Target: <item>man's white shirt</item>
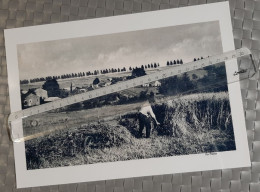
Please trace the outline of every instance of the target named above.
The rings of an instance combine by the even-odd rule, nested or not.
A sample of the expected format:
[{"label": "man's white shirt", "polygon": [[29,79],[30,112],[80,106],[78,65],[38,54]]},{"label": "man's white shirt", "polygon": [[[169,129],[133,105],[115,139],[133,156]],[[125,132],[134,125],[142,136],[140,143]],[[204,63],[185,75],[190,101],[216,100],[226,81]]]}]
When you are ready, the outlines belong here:
[{"label": "man's white shirt", "polygon": [[152,108],[150,104],[144,104],[141,108],[139,112],[148,117],[151,116],[155,119],[156,119],[155,114],[153,112]]}]

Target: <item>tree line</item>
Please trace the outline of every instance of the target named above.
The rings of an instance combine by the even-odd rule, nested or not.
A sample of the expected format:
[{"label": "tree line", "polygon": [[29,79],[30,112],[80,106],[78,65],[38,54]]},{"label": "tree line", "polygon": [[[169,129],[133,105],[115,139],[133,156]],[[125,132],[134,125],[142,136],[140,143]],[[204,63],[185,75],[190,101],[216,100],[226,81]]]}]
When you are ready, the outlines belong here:
[{"label": "tree line", "polygon": [[[91,72],[92,71],[74,73],[70,73],[57,76],[50,76],[37,78],[20,80],[20,84],[27,84],[32,83],[45,81],[53,79],[64,79],[82,77],[95,75],[104,74],[121,72],[125,72],[127,71],[126,67],[122,67],[124,68],[109,68],[101,70],[95,70]],[[143,69],[148,69],[161,67],[159,63],[149,63],[151,64],[143,65],[140,67]],[[183,64],[183,63],[182,59],[176,59],[178,60],[168,61],[167,62],[167,66],[172,65],[179,64]],[[134,69],[136,69],[139,67],[129,67],[128,70],[131,71]],[[203,59],[202,56],[201,59]],[[193,60],[196,61],[196,59]]]},{"label": "tree line", "polygon": [[[179,64],[183,64],[183,60],[181,59],[179,60],[178,58],[177,60],[169,61],[168,60],[166,64],[167,66]],[[204,59],[203,57],[199,58],[194,58],[193,61],[196,61]]]},{"label": "tree line", "polygon": [[[91,71],[74,73],[70,73],[57,76],[50,76],[37,78],[20,80],[20,84],[27,84],[32,83],[45,81],[55,79],[64,79],[82,77],[95,75],[104,74],[121,72],[125,72],[127,71],[126,67],[122,67],[124,68],[109,68],[101,70],[94,70],[92,73]],[[152,68],[156,68],[160,66],[159,63],[153,63],[146,65],[142,65],[141,68],[146,69]],[[133,71],[131,70],[136,69],[139,67],[129,67],[128,71]]]},{"label": "tree line", "polygon": [[91,71],[85,72],[71,73],[65,74],[58,76],[51,76],[36,78],[31,79],[27,80],[28,79],[20,80],[20,84],[25,84],[38,82],[50,80],[55,79],[64,79],[73,78],[89,76],[94,75],[104,74],[109,73],[122,72],[126,71],[126,68],[124,66],[122,69],[118,68],[119,69],[113,68],[101,70],[94,70],[92,73]]},{"label": "tree line", "polygon": [[166,64],[167,66],[172,65],[179,64],[183,64],[183,63],[182,59],[179,60],[178,58],[177,60],[169,61],[168,60]]}]

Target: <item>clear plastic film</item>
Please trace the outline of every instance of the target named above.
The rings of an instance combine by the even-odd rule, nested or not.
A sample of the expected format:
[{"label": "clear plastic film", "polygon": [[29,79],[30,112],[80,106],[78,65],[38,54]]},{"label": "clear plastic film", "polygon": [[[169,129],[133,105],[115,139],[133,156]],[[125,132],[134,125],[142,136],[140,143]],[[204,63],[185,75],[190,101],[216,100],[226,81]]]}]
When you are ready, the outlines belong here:
[{"label": "clear plastic film", "polygon": [[135,118],[141,107],[149,103],[153,106],[171,102],[178,99],[187,97],[189,95],[208,94],[212,92],[220,93],[228,91],[228,84],[251,78],[256,74],[258,67],[254,62],[251,52],[245,48],[225,53],[221,55],[206,58],[185,64],[175,64],[151,70],[147,70],[139,68],[121,76],[107,78],[106,82],[101,81],[96,84],[91,86],[91,89],[85,89],[73,90],[69,97],[59,99],[55,101],[37,106],[34,106],[11,114],[8,121],[11,137],[14,142],[20,142],[46,136],[47,135],[51,136],[56,134],[70,130],[77,130],[77,132],[83,132],[98,124],[116,121],[122,123],[127,123],[122,120],[126,117],[131,117]]}]

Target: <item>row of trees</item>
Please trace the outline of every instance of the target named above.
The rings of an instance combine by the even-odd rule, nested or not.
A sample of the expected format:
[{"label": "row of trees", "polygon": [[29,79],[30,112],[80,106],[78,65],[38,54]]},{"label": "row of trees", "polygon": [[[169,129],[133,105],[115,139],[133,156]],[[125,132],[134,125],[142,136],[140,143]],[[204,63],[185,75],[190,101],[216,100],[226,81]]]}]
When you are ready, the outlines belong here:
[{"label": "row of trees", "polygon": [[171,65],[179,64],[183,64],[183,63],[182,59],[179,60],[178,58],[177,60],[169,61],[168,60],[166,65],[168,66]]},{"label": "row of trees", "polygon": [[108,69],[100,70],[101,74],[113,73],[118,72],[125,72],[126,70],[126,69],[124,66],[122,69],[118,68],[119,69],[114,68]]},{"label": "row of trees", "polygon": [[55,79],[59,79],[62,77],[60,76],[46,76],[48,77],[43,78],[45,77],[36,78],[28,80],[27,79],[23,80],[20,80],[20,84],[25,84],[37,82],[45,81]]},{"label": "row of trees", "polygon": [[[166,65],[168,66],[178,64],[183,64],[183,60],[181,59],[179,60],[178,58],[177,60],[169,61],[168,60]],[[194,58],[193,61],[197,61],[205,58],[202,57],[200,58]]]},{"label": "row of trees", "polygon": [[199,58],[196,59],[195,57],[193,61],[196,61],[204,59],[203,57]]},{"label": "row of trees", "polygon": [[[92,72],[90,71],[86,72],[72,73],[68,74],[64,74],[60,76],[50,76],[46,77],[34,78],[29,80],[25,79],[24,80],[20,80],[20,84],[27,84],[32,83],[45,81],[55,79],[63,79],[72,78],[83,77],[87,76],[103,74],[121,72],[125,72],[128,70],[124,67],[122,68],[111,68],[100,70],[95,70]],[[151,68],[155,68],[159,67],[159,63],[155,63],[153,64],[143,65],[140,67],[144,69]],[[132,71],[133,69],[137,69],[137,67],[129,67],[129,71]]]},{"label": "row of trees", "polygon": [[[53,79],[63,79],[88,76],[95,75],[111,73],[122,72],[124,72],[128,70],[124,67],[122,68],[111,68],[100,70],[95,70],[92,72],[90,71],[86,72],[72,73],[68,74],[64,74],[60,76],[52,76],[37,78],[32,79],[28,80],[27,79],[23,80],[20,81],[20,84],[25,84],[38,82],[45,81]],[[142,65],[141,68],[143,69],[147,69],[160,67],[160,64],[158,63],[150,63],[152,64]],[[183,63],[182,59],[176,59],[178,60],[168,61],[167,62],[167,66],[178,64],[183,64]],[[129,67],[128,71],[133,71],[131,70],[136,69],[139,67]],[[202,57],[200,58],[194,58],[194,61],[196,61],[204,58]]]},{"label": "row of trees", "polygon": [[[92,73],[91,71],[83,72],[76,73],[64,74],[60,76],[52,76],[36,78],[28,80],[27,79],[21,80],[20,79],[20,84],[25,84],[38,82],[45,81],[53,79],[63,79],[88,76],[95,75],[111,73],[122,72],[124,72],[128,70],[124,67],[122,68],[111,68],[100,70],[94,70]],[[158,63],[150,63],[152,64],[142,65],[141,68],[143,69],[147,69],[160,67],[160,64]],[[176,59],[178,60],[168,61],[167,62],[167,66],[179,64],[183,64],[183,60],[181,59]],[[131,70],[136,69],[139,67],[129,67],[128,71],[133,71]],[[194,58],[194,61],[196,61],[204,58],[202,57],[200,58]]]},{"label": "row of trees", "polygon": [[[20,84],[27,84],[32,83],[45,81],[53,79],[63,79],[72,78],[83,77],[87,76],[103,74],[121,72],[125,72],[128,70],[124,67],[122,68],[111,68],[100,70],[94,70],[92,73],[91,71],[74,73],[65,74],[58,76],[50,76],[46,77],[34,78],[29,80],[25,79],[24,80],[20,80]],[[150,63],[152,64],[142,65],[141,68],[144,69],[156,68],[160,67],[160,65],[159,63]],[[182,59],[178,60],[179,59],[172,61],[167,61],[167,66],[170,65],[179,64],[183,64],[183,63]],[[139,67],[129,67],[128,71],[133,71],[131,70],[136,69]]]},{"label": "row of trees", "polygon": [[[147,65],[142,65],[141,68],[143,69],[147,69],[160,67],[159,63],[153,63],[155,64],[152,63]],[[129,66],[129,71],[132,71],[130,70],[135,69],[130,67]],[[137,67],[136,66],[136,68],[137,68]]]}]

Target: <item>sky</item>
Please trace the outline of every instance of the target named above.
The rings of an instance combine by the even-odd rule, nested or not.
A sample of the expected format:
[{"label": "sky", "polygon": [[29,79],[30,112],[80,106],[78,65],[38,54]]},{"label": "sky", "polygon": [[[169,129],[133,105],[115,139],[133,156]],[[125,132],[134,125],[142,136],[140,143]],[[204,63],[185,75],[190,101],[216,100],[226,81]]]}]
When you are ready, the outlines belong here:
[{"label": "sky", "polygon": [[218,20],[209,22],[158,28],[120,33],[95,36],[66,39],[18,45],[17,48],[20,80],[50,76],[56,76],[64,74],[100,70],[108,68],[138,67],[152,63],[160,63],[160,66],[166,66],[167,61],[179,59],[182,59],[184,63],[192,61],[196,57],[205,57],[222,53],[222,45],[219,24]]}]

